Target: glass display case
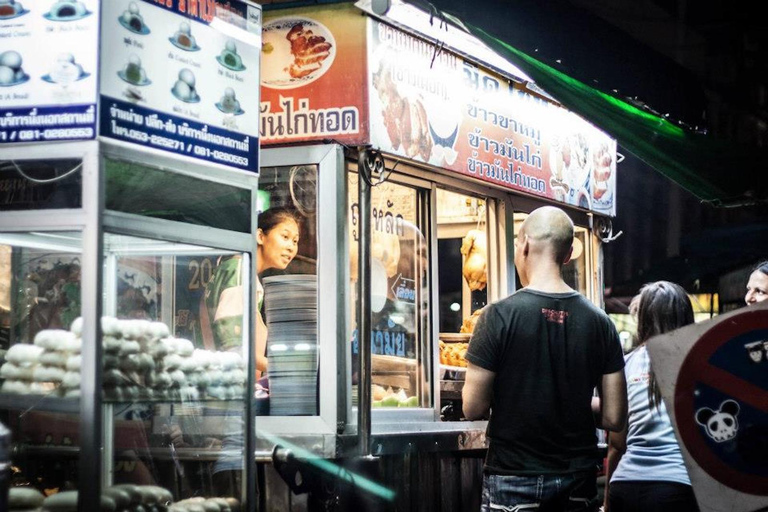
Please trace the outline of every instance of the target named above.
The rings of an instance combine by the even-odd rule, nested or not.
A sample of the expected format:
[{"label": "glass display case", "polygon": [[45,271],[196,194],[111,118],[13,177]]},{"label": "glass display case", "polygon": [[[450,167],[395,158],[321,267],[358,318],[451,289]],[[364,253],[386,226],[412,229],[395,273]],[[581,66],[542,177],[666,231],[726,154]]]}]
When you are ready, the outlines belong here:
[{"label": "glass display case", "polygon": [[[424,191],[409,184],[389,180],[371,188],[371,233],[370,254],[371,276],[370,300],[371,316],[371,404],[373,408],[432,408],[430,332],[429,313],[429,248],[425,234],[424,221],[427,201]],[[359,274],[358,251],[360,217],[357,184],[359,173],[349,173],[350,277],[352,284],[356,283]],[[358,382],[359,340],[356,317],[352,311],[354,328],[351,347],[353,404]]]},{"label": "glass display case", "polygon": [[[341,146],[331,144],[319,146],[276,148],[262,151],[258,193],[259,226],[257,233],[258,287],[264,290],[257,310],[256,321],[264,326],[264,346],[256,349],[266,354],[266,378],[262,376],[256,385],[256,460],[269,461],[275,444],[297,446],[310,450],[313,456],[332,458],[337,456],[337,436],[345,431],[348,421],[346,405],[349,397],[344,371],[349,365],[344,348],[350,338],[345,309],[349,292],[348,269],[339,263],[347,252],[345,226],[346,183],[344,179],[344,162]],[[272,239],[274,249],[269,248]]]},{"label": "glass display case", "polygon": [[186,163],[115,146],[88,142],[38,148],[6,149],[0,167],[0,182],[18,184],[19,195],[5,195],[0,230],[0,419],[12,432],[11,504],[52,509],[77,504],[79,510],[120,510],[141,505],[146,509],[178,503],[215,503],[236,510],[254,498],[252,391],[256,379],[253,358],[253,300],[257,175]]}]

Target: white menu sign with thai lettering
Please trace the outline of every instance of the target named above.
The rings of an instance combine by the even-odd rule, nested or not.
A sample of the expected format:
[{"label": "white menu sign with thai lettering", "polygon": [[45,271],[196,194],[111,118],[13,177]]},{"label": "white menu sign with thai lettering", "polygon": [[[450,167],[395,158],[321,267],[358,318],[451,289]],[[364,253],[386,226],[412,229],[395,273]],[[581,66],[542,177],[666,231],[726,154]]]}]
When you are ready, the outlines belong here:
[{"label": "white menu sign with thai lettering", "polygon": [[97,86],[97,66],[100,2],[96,0],[0,0],[0,143],[39,142],[62,140],[88,139],[95,137]]},{"label": "white menu sign with thai lettering", "polygon": [[261,47],[261,8],[257,5],[235,0],[111,0],[103,5],[102,40],[100,135],[238,168],[258,171],[259,59]]}]

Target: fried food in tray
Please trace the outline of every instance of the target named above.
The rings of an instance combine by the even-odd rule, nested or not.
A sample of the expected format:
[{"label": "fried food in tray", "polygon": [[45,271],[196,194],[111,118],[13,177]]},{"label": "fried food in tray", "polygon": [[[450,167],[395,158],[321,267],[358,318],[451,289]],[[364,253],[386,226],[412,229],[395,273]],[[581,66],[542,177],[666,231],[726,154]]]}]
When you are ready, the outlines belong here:
[{"label": "fried food in tray", "polygon": [[444,366],[448,366],[456,368],[465,368],[467,365],[465,357],[468,346],[468,342],[461,342],[447,343],[442,340],[439,341],[440,353],[440,364]]},{"label": "fried food in tray", "polygon": [[481,309],[476,310],[467,318],[463,320],[462,325],[460,329],[460,333],[472,333],[479,318],[482,313],[483,308],[479,308]]}]

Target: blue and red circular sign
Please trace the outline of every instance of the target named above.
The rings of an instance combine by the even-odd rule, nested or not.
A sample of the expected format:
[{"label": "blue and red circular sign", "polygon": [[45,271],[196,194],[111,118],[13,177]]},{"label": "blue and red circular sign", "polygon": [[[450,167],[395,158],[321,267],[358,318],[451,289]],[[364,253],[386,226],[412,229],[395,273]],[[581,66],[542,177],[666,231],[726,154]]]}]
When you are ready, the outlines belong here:
[{"label": "blue and red circular sign", "polygon": [[675,394],[675,413],[681,440],[697,464],[714,479],[727,486],[741,492],[758,495],[768,495],[768,315],[765,311],[747,310],[719,323],[701,336],[685,358],[678,375]]}]

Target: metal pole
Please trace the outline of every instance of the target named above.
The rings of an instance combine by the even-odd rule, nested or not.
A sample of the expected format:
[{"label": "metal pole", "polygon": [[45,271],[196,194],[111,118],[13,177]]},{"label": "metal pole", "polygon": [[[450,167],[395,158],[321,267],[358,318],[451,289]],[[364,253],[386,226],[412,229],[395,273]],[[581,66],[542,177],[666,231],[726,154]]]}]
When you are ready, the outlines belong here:
[{"label": "metal pole", "polygon": [[370,253],[371,228],[370,223],[371,201],[370,173],[371,167],[368,162],[369,154],[367,149],[361,147],[358,154],[358,199],[359,205],[358,234],[358,258],[357,309],[358,351],[359,366],[358,375],[358,451],[361,456],[368,456],[370,452],[371,422],[371,321],[370,290],[371,276]]},{"label": "metal pole", "polygon": [[11,432],[0,421],[0,510],[9,510],[8,498],[11,476]]},{"label": "metal pole", "polygon": [[81,308],[83,320],[82,343],[82,357],[80,409],[80,463],[78,511],[99,511],[102,474],[103,468],[102,450],[113,450],[113,446],[104,446],[102,399],[102,374],[101,370],[102,354],[101,327],[103,280],[103,241],[102,218],[104,205],[103,160],[97,151],[98,146],[94,145],[93,150],[85,155],[82,169],[83,177],[83,208],[86,218],[82,239]]},{"label": "metal pole", "polygon": [[244,419],[244,481],[241,496],[241,500],[244,504],[243,510],[257,511],[257,468],[255,459],[256,441],[256,421],[255,390],[256,380],[255,376],[256,368],[256,318],[258,305],[256,298],[257,263],[256,258],[256,236],[258,225],[258,206],[257,202],[258,178],[253,182],[251,198],[251,217],[252,247],[249,258],[248,289],[250,293],[247,302],[254,301],[247,310],[248,326],[247,346],[244,351],[247,363],[246,394],[245,393],[246,403],[243,411]]}]

